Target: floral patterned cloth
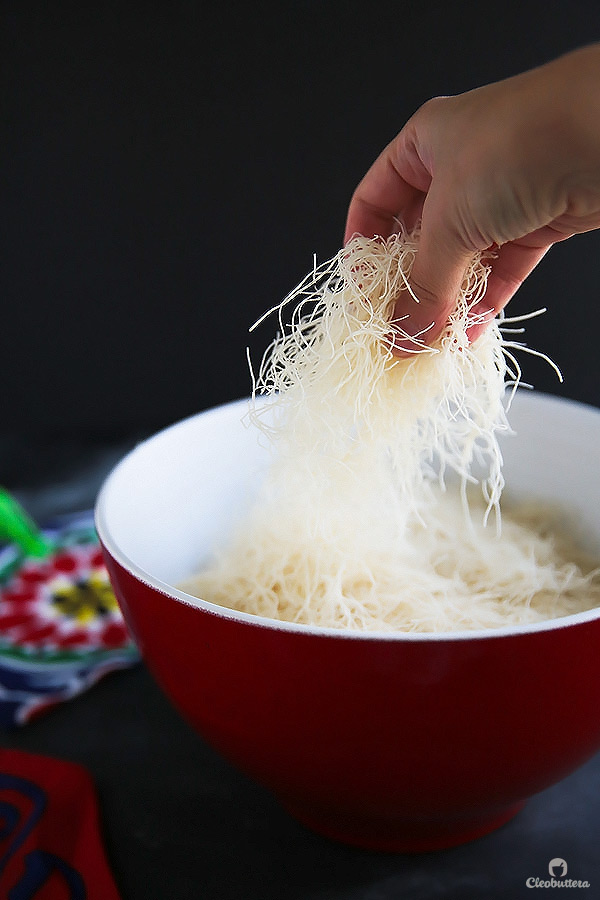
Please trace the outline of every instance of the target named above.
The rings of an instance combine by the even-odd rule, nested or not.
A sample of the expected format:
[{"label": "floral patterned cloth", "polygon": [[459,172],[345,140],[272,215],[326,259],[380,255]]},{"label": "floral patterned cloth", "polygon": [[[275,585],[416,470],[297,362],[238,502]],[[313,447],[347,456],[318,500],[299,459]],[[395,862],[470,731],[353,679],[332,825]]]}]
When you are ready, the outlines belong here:
[{"label": "floral patterned cloth", "polygon": [[132,665],[140,657],[128,632],[110,585],[94,529],[92,512],[87,512],[51,523],[43,531],[53,548],[52,554],[45,559],[23,558],[21,551],[12,544],[0,549],[0,726],[23,725],[37,714],[84,691],[109,672]]}]

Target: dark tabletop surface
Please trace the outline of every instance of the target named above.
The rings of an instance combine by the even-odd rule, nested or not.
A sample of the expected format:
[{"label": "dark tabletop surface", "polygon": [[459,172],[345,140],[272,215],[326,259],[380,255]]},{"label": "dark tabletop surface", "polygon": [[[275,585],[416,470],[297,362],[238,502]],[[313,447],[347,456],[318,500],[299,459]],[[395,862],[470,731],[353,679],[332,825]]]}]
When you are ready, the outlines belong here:
[{"label": "dark tabletop surface", "polygon": [[[590,881],[582,896],[600,897],[600,755],[559,784],[534,797],[511,822],[484,838],[448,851],[415,855],[379,854],[336,845],[305,829],[285,813],[268,791],[248,780],[215,752],[179,717],[142,663],[130,670],[113,674],[80,697],[57,708],[22,729],[1,734],[2,745],[82,763],[92,775],[98,791],[105,849],[123,900],[163,900],[197,898],[220,900],[402,900],[513,898],[532,896],[525,882],[530,877],[548,878],[548,862],[557,856],[568,863],[568,877]],[[105,473],[131,444],[97,445],[48,442],[43,448],[0,439],[0,462],[11,477],[10,487],[37,518],[91,506]],[[560,709],[547,710],[560,728]]]}]

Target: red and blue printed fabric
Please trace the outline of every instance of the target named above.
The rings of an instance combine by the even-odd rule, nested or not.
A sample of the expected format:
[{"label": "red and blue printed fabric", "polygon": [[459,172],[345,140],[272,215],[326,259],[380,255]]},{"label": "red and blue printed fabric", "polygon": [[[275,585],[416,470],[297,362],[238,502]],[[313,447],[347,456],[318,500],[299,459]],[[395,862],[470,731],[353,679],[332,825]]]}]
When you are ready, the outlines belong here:
[{"label": "red and blue printed fabric", "polygon": [[108,673],[134,664],[140,656],[127,630],[109,581],[94,528],[92,512],[87,512],[51,523],[43,532],[52,547],[52,554],[42,559],[24,557],[16,546],[8,545],[0,550],[0,727],[24,724],[43,711],[84,691]]},{"label": "red and blue printed fabric", "polygon": [[105,857],[99,829],[97,801],[92,781],[86,770],[76,764],[13,750],[0,750],[0,897],[10,900],[119,900],[119,895]]}]

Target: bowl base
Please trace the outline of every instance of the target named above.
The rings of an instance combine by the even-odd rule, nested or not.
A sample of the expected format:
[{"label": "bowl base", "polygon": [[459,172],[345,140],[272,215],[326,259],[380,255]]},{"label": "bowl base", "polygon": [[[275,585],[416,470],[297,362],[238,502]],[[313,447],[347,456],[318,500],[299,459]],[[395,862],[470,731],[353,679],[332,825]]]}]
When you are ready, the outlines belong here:
[{"label": "bowl base", "polygon": [[311,830],[331,840],[369,850],[393,853],[415,853],[442,850],[480,838],[502,826],[516,815],[526,805],[524,800],[496,810],[492,813],[483,813],[477,816],[466,816],[454,819],[414,821],[410,820],[387,821],[383,822],[363,819],[353,821],[348,817],[328,817],[322,814],[315,814],[283,801],[286,810],[298,821]]}]

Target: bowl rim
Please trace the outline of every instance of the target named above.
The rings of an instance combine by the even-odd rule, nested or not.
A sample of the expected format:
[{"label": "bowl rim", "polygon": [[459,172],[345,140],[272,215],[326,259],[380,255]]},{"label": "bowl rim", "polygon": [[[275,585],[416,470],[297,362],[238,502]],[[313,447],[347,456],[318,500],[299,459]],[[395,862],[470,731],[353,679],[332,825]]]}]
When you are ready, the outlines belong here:
[{"label": "bowl rim", "polygon": [[[591,622],[600,618],[600,607],[540,622],[496,628],[431,632],[412,632],[377,630],[353,630],[291,622],[234,610],[194,596],[153,576],[124,553],[113,538],[108,525],[106,509],[111,488],[119,470],[133,455],[168,432],[182,428],[188,423],[226,408],[248,407],[248,397],[213,406],[184,418],[158,431],[136,445],[112,468],[102,484],[95,503],[94,516],[96,530],[102,546],[112,559],[138,581],[167,598],[218,617],[271,630],[291,632],[319,637],[332,637],[342,639],[397,642],[443,642],[498,639],[552,631]],[[519,403],[543,402],[581,408],[600,414],[600,408],[575,400],[537,391],[533,394],[519,393]]]}]

